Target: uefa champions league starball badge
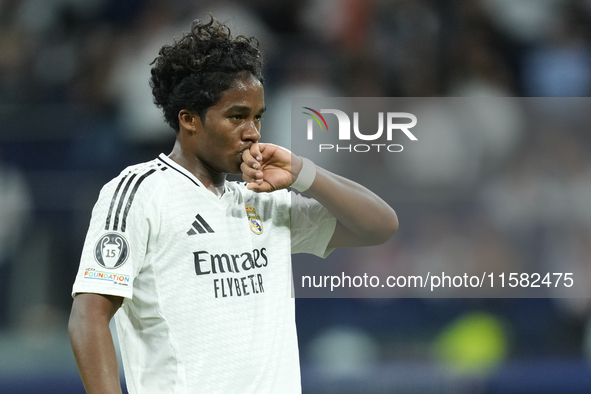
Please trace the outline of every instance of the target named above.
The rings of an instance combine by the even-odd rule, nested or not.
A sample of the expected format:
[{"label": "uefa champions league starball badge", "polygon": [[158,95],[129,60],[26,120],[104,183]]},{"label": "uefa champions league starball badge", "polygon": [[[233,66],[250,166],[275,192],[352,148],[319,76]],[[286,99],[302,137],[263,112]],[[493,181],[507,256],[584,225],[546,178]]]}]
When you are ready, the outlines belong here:
[{"label": "uefa champions league starball badge", "polygon": [[255,207],[248,205],[245,206],[245,207],[250,227],[253,232],[258,235],[262,233],[263,231],[263,227],[261,219],[257,212]]},{"label": "uefa champions league starball badge", "polygon": [[120,267],[126,262],[129,252],[129,248],[128,243],[122,235],[115,233],[108,233],[100,238],[95,247],[94,253],[96,261],[104,268],[113,269]]}]

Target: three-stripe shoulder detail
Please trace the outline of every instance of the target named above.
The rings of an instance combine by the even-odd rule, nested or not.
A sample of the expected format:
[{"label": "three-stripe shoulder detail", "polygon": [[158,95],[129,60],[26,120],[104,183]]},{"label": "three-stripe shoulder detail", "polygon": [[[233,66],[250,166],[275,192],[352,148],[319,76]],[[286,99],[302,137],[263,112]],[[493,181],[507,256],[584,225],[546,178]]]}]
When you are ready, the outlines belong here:
[{"label": "three-stripe shoulder detail", "polygon": [[[156,172],[158,168],[149,168],[143,167],[132,171],[122,177],[113,194],[105,223],[105,230],[109,230],[125,232],[126,228],[127,218],[137,192],[144,180],[151,175]],[[113,222],[111,227],[111,221]]]}]

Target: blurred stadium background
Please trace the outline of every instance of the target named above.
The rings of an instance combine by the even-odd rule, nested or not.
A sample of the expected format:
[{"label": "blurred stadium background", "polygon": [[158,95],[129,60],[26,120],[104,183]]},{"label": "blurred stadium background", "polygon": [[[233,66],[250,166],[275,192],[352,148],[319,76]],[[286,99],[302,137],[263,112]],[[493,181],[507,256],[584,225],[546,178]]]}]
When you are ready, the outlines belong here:
[{"label": "blurred stadium background", "polygon": [[[394,97],[501,96],[514,97],[588,97],[591,92],[591,0],[268,0],[216,1],[175,0],[0,0],[0,297],[0,393],[79,393],[83,391],[66,334],[71,288],[92,207],[101,186],[124,167],[170,151],[175,134],[166,128],[152,103],[148,83],[150,63],[160,46],[187,28],[193,18],[205,19],[208,12],[233,26],[235,32],[258,37],[266,56],[266,103],[263,139],[288,146],[290,96]],[[591,393],[591,332],[588,297],[573,299],[297,299],[304,394],[459,393]],[[541,123],[529,129],[511,127],[511,117],[503,113],[510,132],[486,135],[478,150],[454,142],[443,146],[436,171],[402,179],[398,192],[382,195],[397,211],[404,225],[393,241],[372,250],[374,261],[385,263],[439,261],[446,265],[471,259],[489,266],[519,267],[524,271],[574,271],[581,280],[589,280],[591,263],[591,140],[586,123]],[[567,121],[586,99],[578,99],[563,106]],[[356,259],[351,251],[336,251],[332,259]]]}]

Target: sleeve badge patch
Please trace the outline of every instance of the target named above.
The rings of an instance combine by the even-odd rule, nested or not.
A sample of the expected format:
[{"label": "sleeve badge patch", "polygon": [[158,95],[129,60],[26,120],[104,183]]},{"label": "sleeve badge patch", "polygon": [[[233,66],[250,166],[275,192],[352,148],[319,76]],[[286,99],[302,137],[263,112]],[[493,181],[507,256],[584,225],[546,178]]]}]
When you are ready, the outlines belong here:
[{"label": "sleeve badge patch", "polygon": [[94,255],[96,260],[101,267],[113,269],[122,266],[127,260],[129,253],[129,248],[128,243],[122,235],[115,233],[108,233],[101,237],[95,246]]},{"label": "sleeve badge patch", "polygon": [[262,233],[263,231],[263,226],[262,221],[260,217],[257,212],[255,207],[248,205],[245,206],[246,210],[247,216],[251,230],[256,234],[258,235]]}]

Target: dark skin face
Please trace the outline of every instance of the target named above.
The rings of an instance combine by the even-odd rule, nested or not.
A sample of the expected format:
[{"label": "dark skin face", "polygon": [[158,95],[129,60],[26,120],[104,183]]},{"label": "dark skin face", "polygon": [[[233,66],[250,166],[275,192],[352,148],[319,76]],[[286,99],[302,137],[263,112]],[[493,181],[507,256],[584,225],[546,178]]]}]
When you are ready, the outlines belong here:
[{"label": "dark skin face", "polygon": [[242,153],[260,139],[260,120],[265,110],[264,97],[264,90],[261,82],[249,73],[240,74],[230,89],[224,91],[219,101],[214,105],[208,108],[204,121],[193,111],[183,110],[179,112],[179,120],[180,128],[174,148],[170,155],[171,159],[178,163],[192,173],[210,190],[217,194],[216,187],[222,186],[225,180],[226,174],[241,174],[240,166],[242,162]]}]

